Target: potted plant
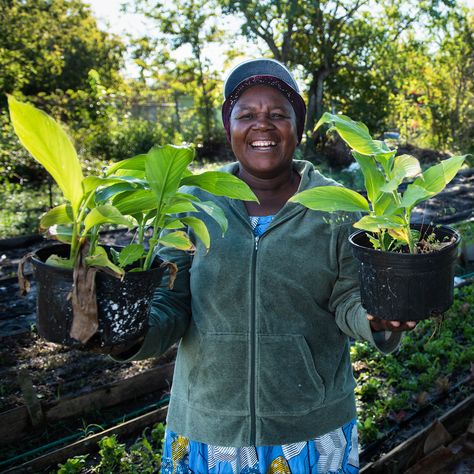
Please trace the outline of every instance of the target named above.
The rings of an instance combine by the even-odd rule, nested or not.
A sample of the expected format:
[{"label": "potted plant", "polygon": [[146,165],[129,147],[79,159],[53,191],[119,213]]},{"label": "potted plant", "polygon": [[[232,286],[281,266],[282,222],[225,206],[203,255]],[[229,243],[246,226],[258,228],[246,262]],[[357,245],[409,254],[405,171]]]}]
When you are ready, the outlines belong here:
[{"label": "potted plant", "polygon": [[[23,266],[26,260],[31,259],[38,285],[37,316],[39,333],[50,341],[79,347],[90,346],[104,347],[135,339],[146,331],[151,296],[159,284],[165,267],[170,270],[170,286],[177,270],[174,264],[157,259],[158,246],[169,246],[185,251],[194,251],[194,246],[188,230],[208,248],[210,244],[209,232],[199,216],[200,211],[209,214],[220,226],[224,235],[228,223],[221,209],[211,201],[203,202],[191,195],[180,191],[182,185],[197,186],[213,194],[244,200],[257,200],[255,196],[245,183],[231,174],[215,171],[194,175],[188,168],[194,157],[194,148],[168,145],[153,148],[147,153],[113,164],[103,174],[84,177],[75,148],[62,127],[43,111],[9,96],[8,100],[11,119],[16,133],[27,150],[50,173],[62,192],[66,202],[48,211],[40,220],[40,227],[51,238],[59,241],[63,244],[47,246],[24,258],[18,271],[21,288],[27,292],[28,284],[23,275]],[[136,229],[133,241],[121,249],[107,247],[100,244],[100,230],[105,225],[117,225]],[[149,239],[145,238],[147,231],[152,233]]]},{"label": "potted plant", "polygon": [[[331,212],[340,211],[364,213],[362,217],[352,225],[359,230],[349,237],[353,252],[360,264],[359,271],[362,304],[372,316],[391,320],[408,321],[424,319],[434,314],[443,312],[452,304],[453,296],[454,263],[460,238],[456,231],[446,226],[435,226],[430,224],[414,225],[410,221],[412,210],[419,203],[441,192],[454,177],[467,156],[454,156],[428,168],[422,172],[418,159],[409,155],[396,156],[396,149],[390,149],[385,142],[372,139],[367,127],[362,122],[356,122],[345,116],[325,113],[316,125],[315,130],[324,124],[329,124],[349,146],[363,174],[367,198],[361,194],[339,185],[317,187],[297,194],[290,199],[313,210]],[[402,192],[400,186],[405,180],[414,178]]]}]

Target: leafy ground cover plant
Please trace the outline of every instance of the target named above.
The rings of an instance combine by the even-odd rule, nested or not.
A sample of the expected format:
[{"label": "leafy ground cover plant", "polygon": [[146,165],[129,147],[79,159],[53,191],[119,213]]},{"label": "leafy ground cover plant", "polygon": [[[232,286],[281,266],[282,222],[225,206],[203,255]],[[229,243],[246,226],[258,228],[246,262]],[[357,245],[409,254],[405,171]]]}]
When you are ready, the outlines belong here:
[{"label": "leafy ground cover plant", "polygon": [[448,310],[433,339],[433,325],[430,320],[420,321],[415,330],[405,334],[400,347],[396,353],[383,355],[367,343],[357,341],[351,348],[351,356],[357,381],[356,394],[359,417],[359,430],[362,444],[367,444],[375,440],[425,405],[432,403],[434,398],[450,389],[470,374],[474,363],[474,285],[469,285],[455,290],[455,298],[452,308]]},{"label": "leafy ground cover plant", "polygon": [[[147,153],[116,163],[100,174],[84,177],[77,153],[71,141],[61,126],[47,114],[31,105],[18,101],[10,95],[8,101],[11,118],[15,131],[23,145],[48,172],[60,188],[66,202],[48,211],[40,220],[40,227],[52,238],[70,244],[70,256],[66,259],[53,255],[48,260],[49,264],[73,269],[81,249],[85,249],[85,263],[89,266],[106,268],[121,276],[126,268],[135,263],[134,271],[146,270],[150,268],[159,245],[173,247],[183,250],[193,250],[194,246],[186,231],[190,227],[208,249],[210,243],[209,233],[202,220],[190,214],[204,212],[210,215],[220,226],[224,234],[228,223],[221,209],[211,201],[205,202],[178,190],[183,185],[197,186],[211,193],[244,200],[256,200],[255,196],[245,183],[230,174],[216,171],[209,171],[196,176],[188,169],[194,157],[193,147],[167,145],[154,147]],[[105,225],[115,225],[136,228],[136,239],[119,252],[112,252],[111,258],[98,243],[100,228]],[[148,229],[153,229],[146,248],[145,235]],[[176,213],[186,213],[187,217],[177,218]]]},{"label": "leafy ground cover plant", "polygon": [[[372,138],[365,124],[354,121],[347,116],[325,113],[316,125],[315,130],[325,124],[331,124],[329,131],[335,131],[348,145],[363,174],[367,198],[359,193],[342,186],[329,186],[319,187],[304,191],[293,196],[290,201],[297,202],[313,210],[332,212],[336,211],[361,212],[365,215],[355,223],[354,227],[367,231],[371,242],[374,248],[386,251],[398,251],[405,246],[411,254],[420,251],[420,232],[410,227],[412,210],[417,204],[440,193],[454,177],[463,164],[467,155],[457,156],[444,160],[422,172],[419,161],[415,157],[408,155],[396,155],[396,149],[392,149],[384,142]],[[415,178],[413,182],[407,185],[405,190],[401,191],[400,186],[405,180]]]}]

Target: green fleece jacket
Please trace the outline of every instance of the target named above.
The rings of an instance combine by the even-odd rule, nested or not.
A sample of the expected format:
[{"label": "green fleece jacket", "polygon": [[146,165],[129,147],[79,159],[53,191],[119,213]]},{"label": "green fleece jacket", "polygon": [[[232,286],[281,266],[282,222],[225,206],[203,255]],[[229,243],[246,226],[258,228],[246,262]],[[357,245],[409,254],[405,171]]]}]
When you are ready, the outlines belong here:
[{"label": "green fleece jacket", "polygon": [[[134,360],[159,355],[174,343],[180,341],[176,363],[167,422],[170,429],[193,440],[221,446],[240,446],[286,444],[310,439],[336,429],[355,417],[354,380],[351,367],[349,338],[366,339],[386,353],[396,348],[399,335],[375,341],[359,297],[356,263],[352,257],[347,238],[351,228],[350,222],[334,218],[325,213],[309,210],[297,203],[287,203],[275,216],[265,233],[257,240],[254,236],[244,204],[227,198],[211,196],[201,189],[185,189],[204,201],[213,200],[222,207],[229,222],[228,230],[223,238],[216,223],[206,215],[202,215],[211,233],[211,249],[206,253],[199,241],[194,256],[167,249],[160,254],[162,258],[175,261],[180,269],[173,291],[161,287],[154,296],[149,332]],[[299,191],[335,183],[323,177],[309,162],[294,160],[294,166],[301,177]],[[236,174],[239,165],[233,163],[224,170]]]}]

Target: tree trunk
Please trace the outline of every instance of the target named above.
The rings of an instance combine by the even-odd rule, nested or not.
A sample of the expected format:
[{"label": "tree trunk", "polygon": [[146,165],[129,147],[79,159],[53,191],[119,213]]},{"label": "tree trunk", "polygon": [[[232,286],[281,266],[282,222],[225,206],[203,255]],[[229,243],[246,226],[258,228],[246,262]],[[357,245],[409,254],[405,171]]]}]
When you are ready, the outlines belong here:
[{"label": "tree trunk", "polygon": [[323,102],[324,82],[331,72],[331,69],[323,69],[315,72],[309,88],[308,95],[307,116],[305,130],[307,138],[305,147],[303,153],[305,157],[309,158],[315,147],[320,142],[320,134],[314,136],[313,131],[315,125],[322,115],[323,113]]},{"label": "tree trunk", "polygon": [[178,98],[179,94],[175,90],[173,94],[175,110],[176,126],[177,131],[181,134],[182,132],[181,122],[179,108],[179,103]]}]

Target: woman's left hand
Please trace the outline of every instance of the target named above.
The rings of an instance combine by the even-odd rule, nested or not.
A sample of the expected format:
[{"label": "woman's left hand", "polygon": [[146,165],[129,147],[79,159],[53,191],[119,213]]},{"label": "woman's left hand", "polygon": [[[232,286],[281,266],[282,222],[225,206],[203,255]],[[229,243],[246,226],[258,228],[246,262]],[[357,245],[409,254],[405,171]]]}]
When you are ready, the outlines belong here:
[{"label": "woman's left hand", "polygon": [[369,320],[370,326],[373,331],[391,331],[398,332],[411,330],[415,328],[418,322],[414,321],[410,321],[404,322],[388,320],[380,319],[368,314],[367,319]]}]

